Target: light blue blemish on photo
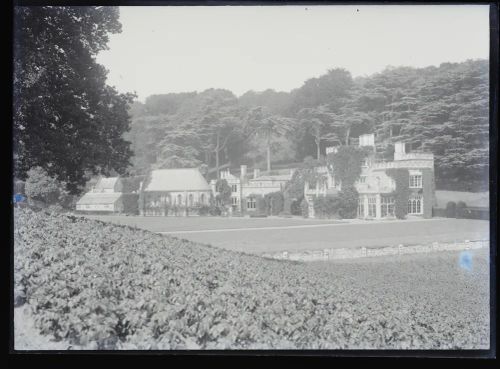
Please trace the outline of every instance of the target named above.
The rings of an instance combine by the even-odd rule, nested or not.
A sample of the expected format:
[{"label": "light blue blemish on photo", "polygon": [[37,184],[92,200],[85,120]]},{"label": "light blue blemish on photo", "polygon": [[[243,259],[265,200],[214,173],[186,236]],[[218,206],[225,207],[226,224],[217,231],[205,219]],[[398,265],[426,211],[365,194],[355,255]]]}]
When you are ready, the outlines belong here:
[{"label": "light blue blemish on photo", "polygon": [[472,254],[467,250],[463,251],[462,251],[459,256],[459,266],[462,268],[468,270],[466,271],[471,271],[473,266],[472,265]]}]

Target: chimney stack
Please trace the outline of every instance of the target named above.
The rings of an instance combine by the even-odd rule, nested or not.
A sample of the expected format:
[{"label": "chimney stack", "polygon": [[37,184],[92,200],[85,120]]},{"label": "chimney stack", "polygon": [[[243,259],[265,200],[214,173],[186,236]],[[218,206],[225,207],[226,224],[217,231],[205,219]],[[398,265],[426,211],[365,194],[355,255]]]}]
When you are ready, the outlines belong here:
[{"label": "chimney stack", "polygon": [[247,165],[241,165],[240,168],[241,168],[240,173],[240,177],[242,178],[246,177],[247,173]]},{"label": "chimney stack", "polygon": [[404,142],[400,142],[400,141],[395,143],[394,160],[402,160],[406,153],[406,146]]}]

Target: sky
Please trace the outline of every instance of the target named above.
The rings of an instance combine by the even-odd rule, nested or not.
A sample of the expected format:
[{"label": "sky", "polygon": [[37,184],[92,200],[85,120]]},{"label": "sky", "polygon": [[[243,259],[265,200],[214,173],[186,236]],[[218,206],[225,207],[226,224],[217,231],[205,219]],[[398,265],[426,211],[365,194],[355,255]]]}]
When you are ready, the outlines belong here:
[{"label": "sky", "polygon": [[260,91],[270,88],[279,91],[289,91],[302,85],[307,79],[319,76],[334,68],[346,68],[354,77],[370,75],[381,71],[388,66],[405,66],[422,67],[489,57],[489,9],[487,5],[347,6],[206,6],[120,7],[121,34],[110,35],[109,49],[100,53],[96,59],[109,70],[107,82],[122,92],[135,92],[141,102],[149,95],[175,92],[202,91],[209,88],[225,88],[239,96],[249,90]]}]

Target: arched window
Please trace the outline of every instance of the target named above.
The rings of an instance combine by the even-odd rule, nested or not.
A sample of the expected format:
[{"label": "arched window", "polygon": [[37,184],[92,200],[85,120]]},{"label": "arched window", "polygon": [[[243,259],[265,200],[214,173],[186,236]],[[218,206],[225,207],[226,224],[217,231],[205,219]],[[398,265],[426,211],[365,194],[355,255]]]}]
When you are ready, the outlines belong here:
[{"label": "arched window", "polygon": [[182,196],[183,195],[179,194],[177,196],[177,205],[182,205]]},{"label": "arched window", "polygon": [[205,194],[202,193],[200,197],[200,202],[203,204],[205,204]]},{"label": "arched window", "polygon": [[189,206],[193,206],[194,201],[193,194],[189,194],[188,200],[189,202]]},{"label": "arched window", "polygon": [[420,196],[413,196],[409,199],[408,204],[408,213],[411,214],[422,214],[422,197]]}]

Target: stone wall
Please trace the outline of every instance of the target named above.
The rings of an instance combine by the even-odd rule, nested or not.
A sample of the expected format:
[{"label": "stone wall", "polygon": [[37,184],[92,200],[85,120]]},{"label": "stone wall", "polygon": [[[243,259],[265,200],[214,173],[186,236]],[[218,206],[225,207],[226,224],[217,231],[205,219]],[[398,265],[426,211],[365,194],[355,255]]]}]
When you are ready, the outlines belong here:
[{"label": "stone wall", "polygon": [[415,245],[403,245],[372,248],[349,248],[331,249],[315,250],[299,252],[291,252],[285,251],[274,253],[265,253],[260,256],[269,258],[293,260],[298,261],[322,261],[368,257],[399,255],[443,251],[475,249],[489,247],[489,240],[475,240],[473,241],[467,240],[463,242],[445,243],[435,242],[431,244]]}]

